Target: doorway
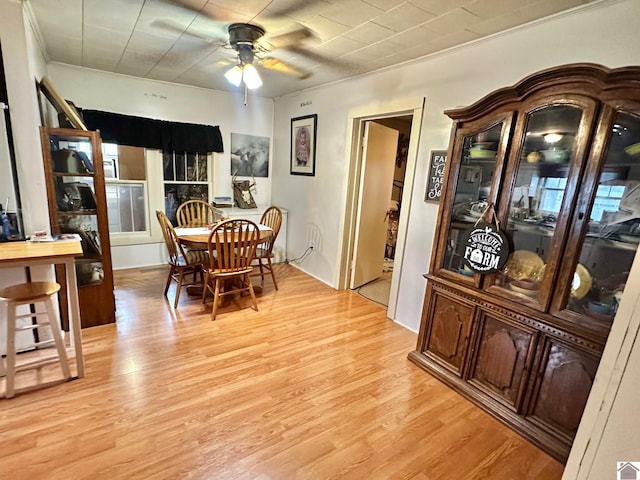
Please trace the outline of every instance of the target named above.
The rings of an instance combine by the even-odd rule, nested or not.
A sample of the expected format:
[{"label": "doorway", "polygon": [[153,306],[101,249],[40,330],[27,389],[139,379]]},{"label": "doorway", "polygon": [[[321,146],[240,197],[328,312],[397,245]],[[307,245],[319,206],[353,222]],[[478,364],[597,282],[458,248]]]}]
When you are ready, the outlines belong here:
[{"label": "doorway", "polygon": [[[411,115],[372,120],[365,123],[365,129],[360,196],[360,206],[356,230],[356,239],[350,288],[366,298],[384,306],[388,306],[395,259],[399,216],[402,206],[402,194],[405,178],[406,164],[412,119]],[[362,275],[363,271],[368,271],[368,275]]]},{"label": "doorway", "polygon": [[[338,282],[339,288],[359,289],[359,293],[387,307],[387,316],[394,320],[402,267],[402,261],[417,158],[417,150],[424,100],[423,98],[421,104],[413,108],[379,113],[367,116],[350,118],[353,123],[349,132],[350,152],[349,178],[345,216],[345,224]],[[353,283],[353,272],[358,262],[358,254],[357,241],[360,234],[361,222],[361,213],[369,210],[363,200],[367,187],[365,148],[365,132],[368,121],[396,130],[397,136],[393,154],[389,158],[392,168],[388,178],[389,196],[384,199],[386,207],[381,217],[385,223],[383,244],[379,253],[380,267],[378,278],[374,279],[370,285],[360,286]],[[380,291],[373,293],[367,292],[373,288]]]}]

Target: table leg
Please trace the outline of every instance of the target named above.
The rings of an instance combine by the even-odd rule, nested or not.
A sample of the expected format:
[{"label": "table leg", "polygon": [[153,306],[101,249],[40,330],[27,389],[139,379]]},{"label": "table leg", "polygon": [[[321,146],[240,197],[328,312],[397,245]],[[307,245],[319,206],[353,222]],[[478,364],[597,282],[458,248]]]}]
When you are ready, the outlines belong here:
[{"label": "table leg", "polygon": [[80,314],[78,290],[75,263],[74,258],[65,262],[65,268],[69,301],[70,319],[69,326],[75,354],[78,378],[84,377],[84,362],[82,346],[82,341],[81,318]]}]

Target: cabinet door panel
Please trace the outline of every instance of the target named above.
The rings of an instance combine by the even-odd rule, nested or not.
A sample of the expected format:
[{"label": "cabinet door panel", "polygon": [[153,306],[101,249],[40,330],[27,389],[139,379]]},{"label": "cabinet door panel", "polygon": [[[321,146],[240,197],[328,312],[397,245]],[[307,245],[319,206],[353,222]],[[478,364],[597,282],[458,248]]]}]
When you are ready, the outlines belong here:
[{"label": "cabinet door panel", "polygon": [[462,284],[479,285],[480,277],[475,275],[465,264],[462,257],[464,232],[475,224],[484,213],[489,203],[493,204],[498,193],[498,186],[501,181],[507,141],[513,121],[513,113],[508,113],[496,116],[484,122],[478,122],[458,131],[455,136],[451,165],[447,172],[447,190],[444,195],[445,201],[439,223],[442,229],[438,231],[439,245],[439,255],[434,266],[439,275],[451,278]]},{"label": "cabinet door panel", "polygon": [[446,296],[434,292],[431,310],[432,322],[425,348],[426,352],[434,356],[459,375],[462,371],[466,355],[474,310],[473,306],[458,302]]},{"label": "cabinet door panel", "polygon": [[[98,132],[41,127],[41,140],[46,178],[51,234],[77,234],[81,240],[83,256],[75,259],[82,328],[115,322],[115,302],[111,260],[109,232],[101,140]],[[67,300],[64,287],[60,293],[62,322],[66,329],[68,322]],[[58,281],[64,284],[64,270],[57,267]]]},{"label": "cabinet door panel", "polygon": [[523,394],[534,353],[536,336],[535,331],[505,320],[484,313],[481,318],[474,350],[474,356],[469,380],[487,393],[514,408],[519,409],[522,402]]},{"label": "cabinet door panel", "polygon": [[538,366],[532,399],[529,408],[529,414],[531,418],[543,424],[555,432],[570,438],[574,437],[581,419],[584,408],[592,386],[599,359],[568,345],[557,342],[551,339],[547,339],[542,350],[541,360]]},{"label": "cabinet door panel", "polygon": [[597,158],[604,156],[601,166],[594,159],[586,173],[585,187],[581,192],[571,232],[571,241],[559,278],[560,289],[556,292],[552,306],[553,312],[584,325],[589,324],[608,332],[624,289],[640,240],[640,110],[636,113],[606,109],[603,114],[597,137],[605,137],[605,141],[596,143],[592,157]]},{"label": "cabinet door panel", "polygon": [[585,161],[587,151],[583,140],[591,135],[597,104],[591,99],[575,96],[556,100],[540,99],[527,106],[525,114],[516,128],[515,139],[519,144],[511,153],[506,179],[507,187],[500,201],[500,214],[513,240],[513,250],[508,262],[500,273],[492,277],[488,284],[493,284],[494,292],[543,311],[547,310],[553,290],[553,284],[567,230],[567,226],[575,200],[574,193],[579,187],[580,172]]}]

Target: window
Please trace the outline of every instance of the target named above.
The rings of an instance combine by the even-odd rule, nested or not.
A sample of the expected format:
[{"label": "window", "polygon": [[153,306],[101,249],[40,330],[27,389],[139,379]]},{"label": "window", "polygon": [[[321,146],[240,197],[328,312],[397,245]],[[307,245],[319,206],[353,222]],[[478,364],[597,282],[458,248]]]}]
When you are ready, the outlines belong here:
[{"label": "window", "polygon": [[103,160],[105,168],[105,178],[108,216],[110,233],[115,234],[142,232],[148,232],[147,215],[147,187],[145,161],[145,153],[143,148],[122,146],[104,143],[103,148]]},{"label": "window", "polygon": [[185,154],[164,154],[159,150],[125,146],[105,143],[103,147],[103,160],[105,164],[105,175],[108,168],[113,174],[113,178],[105,178],[111,246],[137,245],[162,242],[162,234],[154,215],[155,210],[164,210],[168,216],[171,210],[175,221],[175,212],[180,202],[193,198],[208,200],[211,189],[213,156]]},{"label": "window", "polygon": [[208,201],[209,197],[208,168],[207,155],[203,154],[164,152],[163,157],[165,212],[173,224],[177,225],[176,214],[178,206],[188,200],[197,199]]}]

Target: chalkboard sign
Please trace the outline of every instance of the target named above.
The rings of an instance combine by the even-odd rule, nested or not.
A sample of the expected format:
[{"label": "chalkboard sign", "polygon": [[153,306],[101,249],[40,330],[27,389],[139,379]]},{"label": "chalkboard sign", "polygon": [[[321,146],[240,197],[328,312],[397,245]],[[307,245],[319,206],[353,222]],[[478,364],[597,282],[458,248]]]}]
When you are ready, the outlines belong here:
[{"label": "chalkboard sign", "polygon": [[435,150],[431,152],[430,167],[428,177],[427,186],[425,194],[425,201],[430,201],[439,202],[442,191],[445,170],[447,151],[443,150]]}]

